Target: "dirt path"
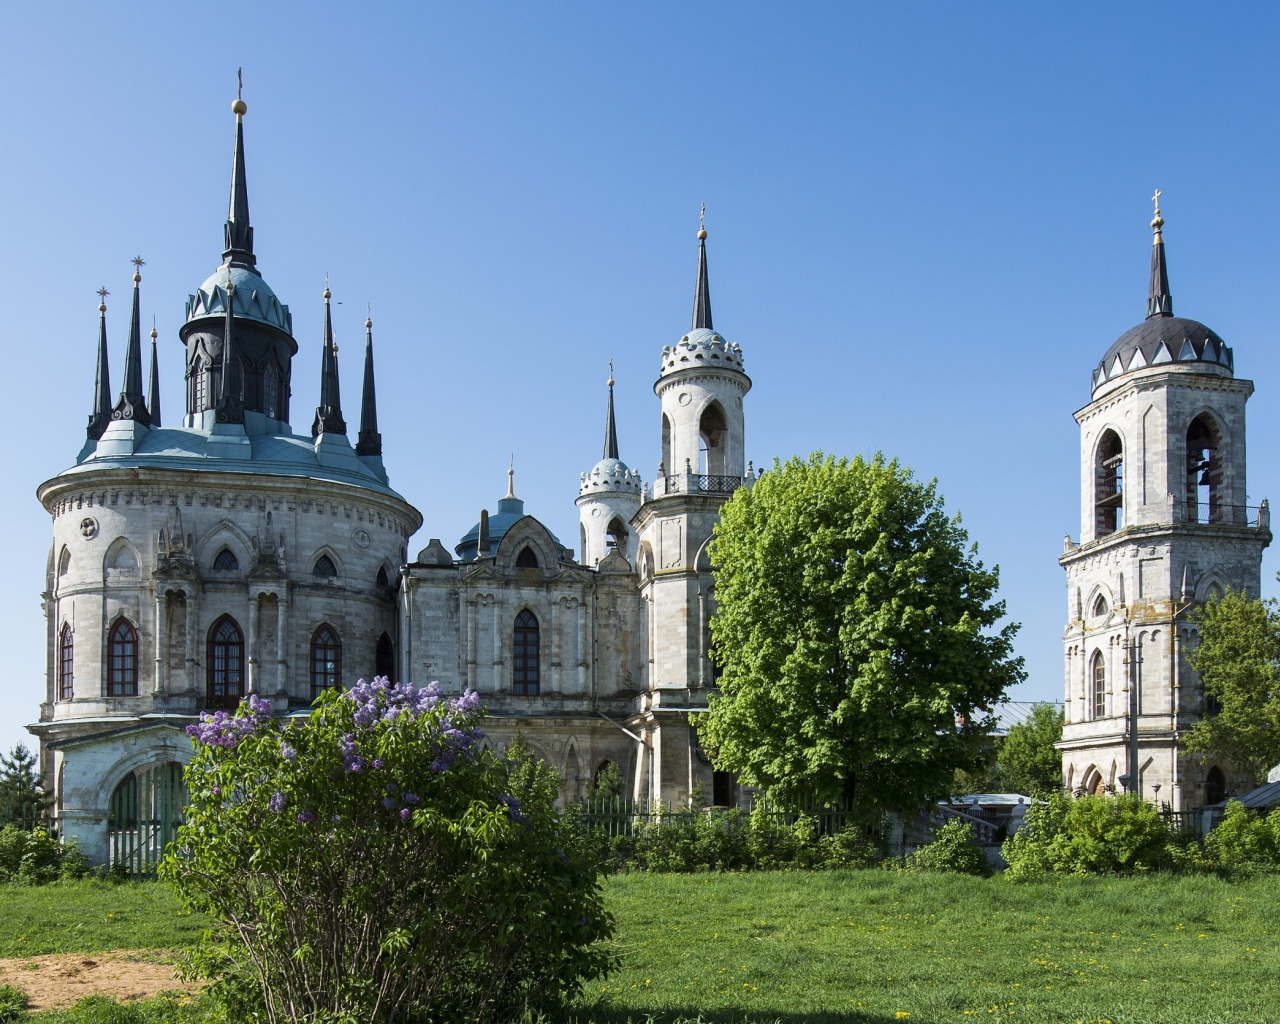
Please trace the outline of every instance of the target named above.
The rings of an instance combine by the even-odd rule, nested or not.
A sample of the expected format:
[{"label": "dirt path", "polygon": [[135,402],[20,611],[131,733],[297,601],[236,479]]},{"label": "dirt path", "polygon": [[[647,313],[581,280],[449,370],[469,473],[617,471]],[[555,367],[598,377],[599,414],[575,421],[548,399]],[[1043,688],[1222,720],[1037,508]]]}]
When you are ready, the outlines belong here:
[{"label": "dirt path", "polygon": [[151,950],[119,950],[100,954],[58,954],[24,958],[0,959],[0,984],[10,984],[24,991],[31,1001],[30,1009],[36,1011],[69,1006],[85,996],[96,994],[125,1000],[149,997],[167,990],[193,990],[198,986],[182,982],[174,977],[174,964],[163,962],[164,952]]}]

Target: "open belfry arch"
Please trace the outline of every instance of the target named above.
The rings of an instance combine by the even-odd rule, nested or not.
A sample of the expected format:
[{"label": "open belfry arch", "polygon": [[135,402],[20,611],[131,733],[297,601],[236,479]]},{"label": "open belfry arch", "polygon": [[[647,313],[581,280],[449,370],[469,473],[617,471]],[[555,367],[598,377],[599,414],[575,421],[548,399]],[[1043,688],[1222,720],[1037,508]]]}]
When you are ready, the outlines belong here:
[{"label": "open belfry arch", "polygon": [[1076,792],[1131,791],[1181,811],[1198,809],[1226,790],[1244,789],[1253,782],[1219,759],[1188,755],[1181,744],[1187,730],[1208,711],[1201,682],[1187,661],[1197,639],[1189,617],[1197,605],[1227,587],[1259,596],[1262,553],[1272,538],[1267,501],[1250,507],[1246,490],[1245,405],[1254,389],[1251,381],[1235,377],[1233,350],[1205,324],[1173,315],[1157,191],[1147,318],[1112,344],[1091,375],[1091,401],[1074,415],[1080,429],[1080,542],[1068,536],[1059,562],[1067,572],[1069,607],[1065,632],[1065,722],[1062,742],[1064,786]]}]

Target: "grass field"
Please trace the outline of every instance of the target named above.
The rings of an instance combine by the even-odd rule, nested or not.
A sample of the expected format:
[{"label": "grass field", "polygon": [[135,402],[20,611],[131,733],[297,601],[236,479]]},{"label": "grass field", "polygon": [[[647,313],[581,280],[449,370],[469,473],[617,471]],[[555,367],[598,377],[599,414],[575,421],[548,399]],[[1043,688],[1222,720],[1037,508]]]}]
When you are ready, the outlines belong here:
[{"label": "grass field", "polygon": [[[624,875],[606,880],[607,903],[617,918],[622,968],[557,1017],[556,1024],[697,1020],[710,1023],[861,1024],[1002,1021],[1140,1024],[1280,1024],[1280,878],[1231,884],[1212,877],[1069,878],[1022,885],[960,876],[907,875],[871,870],[827,873],[783,872],[736,875]],[[195,941],[202,922],[181,916],[177,903],[164,885],[76,884],[33,889],[0,885],[0,955],[150,946],[173,948]]]}]

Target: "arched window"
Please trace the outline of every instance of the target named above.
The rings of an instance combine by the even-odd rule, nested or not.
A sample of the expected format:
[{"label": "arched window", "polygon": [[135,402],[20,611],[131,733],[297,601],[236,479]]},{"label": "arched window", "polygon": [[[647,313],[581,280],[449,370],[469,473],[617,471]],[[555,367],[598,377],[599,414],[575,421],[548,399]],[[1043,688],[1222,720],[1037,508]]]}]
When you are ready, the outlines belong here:
[{"label": "arched window", "polygon": [[212,568],[217,571],[235,571],[239,569],[239,564],[236,556],[229,548],[223,547],[214,558]]},{"label": "arched window", "polygon": [[235,707],[244,695],[244,649],[243,636],[235,620],[228,616],[223,616],[212,627],[208,646],[207,704],[214,707]]},{"label": "arched window", "polygon": [[1123,449],[1120,437],[1114,430],[1107,429],[1103,434],[1098,444],[1095,467],[1095,537],[1101,537],[1121,529],[1124,525],[1123,506],[1124,479],[1123,474]]},{"label": "arched window", "polygon": [[108,640],[108,697],[136,696],[138,691],[138,641],[135,629],[127,619],[120,618],[112,628]]},{"label": "arched window", "polygon": [[625,553],[627,542],[628,532],[620,517],[614,517],[610,522],[607,528],[606,539],[606,550],[620,549],[620,553]]},{"label": "arched window", "polygon": [[1095,600],[1092,609],[1092,615],[1097,618],[1101,618],[1106,616],[1108,611],[1108,607],[1105,595],[1099,594]]},{"label": "arched window", "polygon": [[1216,716],[1222,713],[1223,707],[1220,698],[1215,694],[1210,692],[1205,687],[1204,694],[1205,715],[1210,716]]},{"label": "arched window", "polygon": [[1204,801],[1206,805],[1221,803],[1226,797],[1226,782],[1224,774],[1217,765],[1210,768],[1206,776]]},{"label": "arched window", "polygon": [[57,567],[57,576],[60,578],[68,573],[71,559],[68,548],[64,546],[60,554]]},{"label": "arched window", "polygon": [[540,638],[538,622],[535,616],[527,608],[516,617],[514,626],[513,675],[513,691],[514,695],[531,696],[539,694],[540,679],[539,670]]},{"label": "arched window", "polygon": [[1220,434],[1216,426],[1209,417],[1202,415],[1195,418],[1189,426],[1186,438],[1186,477],[1187,519],[1192,522],[1210,523],[1222,521],[1222,486],[1223,480],[1221,460],[1218,454],[1221,442]]},{"label": "arched window", "polygon": [[328,623],[320,625],[313,635],[311,643],[311,665],[312,695],[313,701],[323,691],[340,685],[341,667],[341,643],[335,630]]},{"label": "arched window", "polygon": [[395,669],[395,653],[393,643],[388,633],[383,632],[378,640],[375,653],[375,675],[385,677],[393,682],[396,674]]},{"label": "arched window", "polygon": [[266,417],[273,419],[281,419],[280,413],[281,403],[281,380],[279,371],[273,361],[269,361],[263,376],[263,412]]},{"label": "arched window", "polygon": [[316,561],[313,566],[312,575],[318,578],[329,579],[337,577],[337,570],[335,564],[329,556],[325,555],[321,555]]},{"label": "arched window", "polygon": [[539,568],[537,556],[532,547],[526,546],[521,549],[517,556],[515,564],[517,568]]},{"label": "arched window", "polygon": [[58,676],[58,695],[60,700],[68,700],[74,697],[74,653],[73,634],[69,623],[64,623],[59,639]]},{"label": "arched window", "polygon": [[1101,651],[1095,651],[1091,663],[1091,702],[1092,718],[1097,719],[1104,718],[1106,714],[1106,683],[1105,662]]},{"label": "arched window", "polygon": [[389,588],[389,580],[385,566],[380,566],[376,576],[375,582],[378,587],[385,588]]},{"label": "arched window", "polygon": [[669,417],[663,412],[662,419],[662,433],[661,440],[662,464],[665,474],[675,474],[675,468],[672,464],[672,429]]},{"label": "arched window", "polygon": [[726,447],[724,443],[727,426],[724,410],[718,402],[711,402],[703,412],[699,424],[701,473],[711,475],[724,475],[727,471]]},{"label": "arched window", "polygon": [[197,356],[192,364],[191,377],[192,410],[193,414],[198,413],[205,409],[207,405],[207,384],[204,364],[201,357]]}]

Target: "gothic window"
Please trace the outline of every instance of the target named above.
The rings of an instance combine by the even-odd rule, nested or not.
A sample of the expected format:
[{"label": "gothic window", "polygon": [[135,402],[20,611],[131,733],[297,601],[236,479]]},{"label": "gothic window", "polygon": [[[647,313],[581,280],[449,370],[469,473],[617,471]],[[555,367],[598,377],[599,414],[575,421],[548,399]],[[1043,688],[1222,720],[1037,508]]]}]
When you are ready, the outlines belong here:
[{"label": "gothic window", "polygon": [[724,411],[718,402],[711,402],[703,412],[699,424],[700,448],[700,473],[712,475],[724,475],[727,471],[725,436],[727,432],[727,425]]},{"label": "gothic window", "polygon": [[211,631],[208,647],[207,702],[209,706],[235,707],[244,695],[244,669],[245,657],[243,636],[235,620],[225,614],[214,625]]},{"label": "gothic window", "polygon": [[199,413],[207,407],[207,385],[205,369],[202,358],[197,356],[192,365],[191,377],[192,399],[192,413]]},{"label": "gothic window", "polygon": [[312,699],[318,697],[323,691],[340,685],[341,665],[341,643],[334,629],[329,624],[322,624],[313,635],[311,643],[311,661]]},{"label": "gothic window", "polygon": [[263,376],[263,414],[272,419],[280,419],[281,397],[281,380],[279,371],[273,361],[269,361]]},{"label": "gothic window", "polygon": [[1101,651],[1095,651],[1091,663],[1091,699],[1092,717],[1096,719],[1104,718],[1106,714],[1106,683],[1105,662]]},{"label": "gothic window", "polygon": [[60,554],[57,567],[57,576],[60,578],[68,573],[71,560],[69,550],[64,546]]},{"label": "gothic window", "polygon": [[337,574],[336,566],[330,557],[326,555],[321,555],[316,561],[313,566],[312,575],[318,578],[327,579],[335,578]]},{"label": "gothic window", "polygon": [[1211,523],[1221,521],[1225,510],[1222,506],[1222,470],[1219,452],[1221,443],[1220,434],[1212,420],[1205,414],[1192,421],[1188,429],[1186,440],[1187,453],[1186,482],[1187,520],[1193,522]]},{"label": "gothic window", "polygon": [[1098,444],[1095,463],[1095,537],[1102,537],[1124,527],[1123,494],[1124,490],[1123,447],[1119,435],[1113,430],[1108,429],[1103,434]]},{"label": "gothic window", "polygon": [[388,633],[383,632],[377,642],[375,654],[375,675],[394,681],[395,674],[395,655],[393,643]]},{"label": "gothic window", "polygon": [[1092,609],[1092,615],[1097,618],[1102,618],[1106,616],[1108,611],[1107,601],[1104,595],[1099,594],[1094,603]]},{"label": "gothic window", "polygon": [[1226,798],[1226,784],[1225,777],[1221,769],[1216,765],[1211,767],[1206,776],[1204,804],[1209,805],[1220,803]]},{"label": "gothic window", "polygon": [[378,587],[385,588],[389,588],[389,580],[385,566],[381,566],[378,571],[375,582]]},{"label": "gothic window", "polygon": [[534,696],[539,694],[540,679],[539,671],[540,638],[538,620],[527,608],[516,617],[514,626],[513,675],[513,694],[521,696]]},{"label": "gothic window", "polygon": [[235,571],[239,569],[239,565],[238,560],[233,552],[228,548],[224,547],[218,552],[213,561],[213,569],[217,571]]},{"label": "gothic window", "polygon": [[69,623],[64,623],[59,639],[58,674],[58,695],[60,700],[70,700],[74,695],[73,675],[74,671],[74,654],[73,635]]},{"label": "gothic window", "polygon": [[624,553],[626,548],[628,532],[620,517],[614,517],[610,522],[607,528],[606,541],[606,550],[620,549],[620,553]]},{"label": "gothic window", "polygon": [[663,469],[666,474],[674,474],[676,470],[672,463],[672,429],[669,417],[663,412],[662,419],[662,433],[661,444]]},{"label": "gothic window", "polygon": [[120,618],[110,632],[108,642],[108,697],[136,696],[138,691],[138,639],[135,629],[127,619]]},{"label": "gothic window", "polygon": [[1204,700],[1205,714],[1209,716],[1216,716],[1222,713],[1223,707],[1220,699],[1217,695],[1210,692],[1206,688],[1204,691]]},{"label": "gothic window", "polygon": [[515,565],[519,568],[538,568],[539,564],[536,554],[531,547],[525,546],[519,553],[516,559]]}]

